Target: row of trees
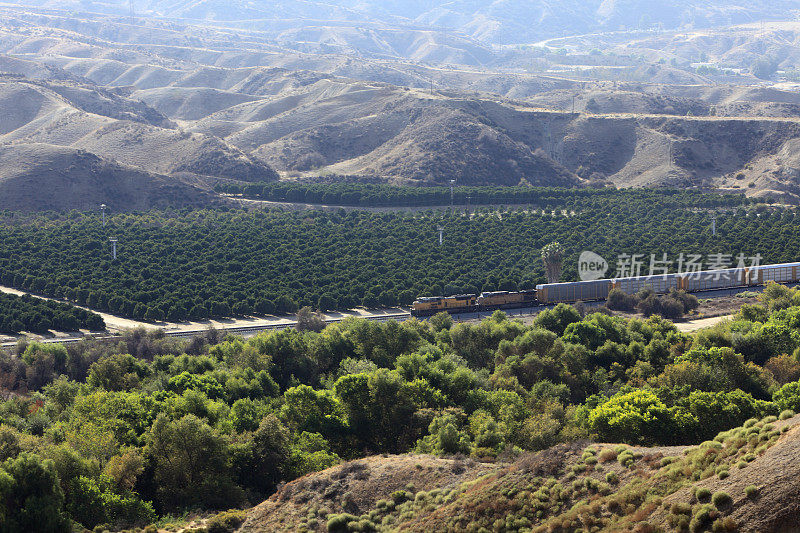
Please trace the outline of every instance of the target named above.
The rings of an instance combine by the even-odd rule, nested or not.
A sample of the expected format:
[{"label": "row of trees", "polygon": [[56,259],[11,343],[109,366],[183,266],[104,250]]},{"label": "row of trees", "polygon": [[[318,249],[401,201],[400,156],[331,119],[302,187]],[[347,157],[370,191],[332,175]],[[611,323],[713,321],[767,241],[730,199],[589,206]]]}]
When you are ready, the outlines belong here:
[{"label": "row of trees", "polygon": [[664,319],[628,320],[599,313],[583,316],[574,308],[563,304],[539,314],[530,326],[507,318],[501,311],[477,324],[456,324],[445,313],[424,321],[377,323],[353,318],[317,331],[284,330],[266,333],[251,339],[221,338],[214,331],[190,341],[136,331],[129,332],[116,344],[88,341],[66,347],[33,343],[19,348],[20,357],[0,356],[0,384],[11,398],[0,403],[0,529],[62,531],[67,519],[89,528],[109,523],[118,528],[146,525],[160,515],[191,509],[219,509],[254,503],[269,495],[280,482],[366,454],[419,452],[493,458],[585,438],[632,443],[688,444],[702,441],[749,418],[800,408],[800,338],[795,333],[800,314],[800,295],[794,290],[770,287],[760,305],[749,305],[731,322],[695,335],[684,334]]},{"label": "row of trees", "polygon": [[[294,182],[271,182],[242,185],[232,184],[220,184],[215,188],[218,192],[243,195],[249,198],[281,202],[304,203],[363,207],[384,206],[448,206],[451,201],[451,192],[449,187],[403,187],[380,184],[369,184],[350,182],[320,183]],[[673,205],[715,207],[730,207],[744,205],[749,201],[742,195],[731,195],[709,194],[680,190],[649,190],[623,191],[611,188],[572,189],[541,187],[526,187],[479,186],[475,187],[453,187],[453,202],[458,206],[496,204],[531,204],[543,207],[572,206],[586,199],[593,200],[604,198],[614,200],[635,198],[640,202],[669,200]]]},{"label": "row of trees", "polygon": [[18,296],[0,292],[0,333],[11,334],[17,334],[23,331],[38,333],[46,333],[50,330],[65,331],[76,331],[80,329],[86,329],[94,331],[101,331],[105,329],[105,323],[101,316],[66,303],[32,297],[28,295]]},{"label": "row of trees", "polygon": [[[726,255],[732,263],[739,253],[749,257],[760,254],[763,262],[795,261],[800,234],[794,210],[756,213],[742,209],[717,216],[717,235],[712,234],[709,213],[702,209],[675,208],[670,202],[630,203],[624,196],[617,200],[607,198],[573,212],[483,211],[472,217],[454,216],[442,217],[442,213],[282,212],[278,210],[157,212],[114,216],[105,228],[95,214],[43,215],[0,219],[0,280],[5,285],[56,298],[64,298],[93,309],[145,320],[201,319],[212,316],[259,315],[292,311],[304,306],[325,310],[410,304],[417,297],[499,290],[531,289],[546,279],[539,251],[555,239],[562,245],[562,281],[576,280],[578,252],[588,249],[603,256],[610,265],[609,277],[614,275],[619,254],[637,255],[641,274],[647,274],[652,254],[659,260],[667,253],[674,271],[680,255],[700,254],[706,268],[711,253]],[[108,235],[119,238],[117,261],[112,260]],[[438,246],[438,225],[444,226],[444,245]]]}]

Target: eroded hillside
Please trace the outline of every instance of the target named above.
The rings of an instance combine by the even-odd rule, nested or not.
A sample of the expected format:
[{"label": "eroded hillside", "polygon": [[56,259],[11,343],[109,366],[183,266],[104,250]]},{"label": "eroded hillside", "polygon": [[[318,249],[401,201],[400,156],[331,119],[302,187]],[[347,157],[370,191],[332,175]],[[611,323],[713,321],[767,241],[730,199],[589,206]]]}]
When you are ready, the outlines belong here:
[{"label": "eroded hillside", "polygon": [[241,532],[292,531],[548,531],[557,532],[588,528],[595,531],[738,531],[743,532],[792,531],[800,518],[797,481],[800,471],[797,459],[800,448],[800,416],[784,420],[769,417],[719,434],[715,439],[698,445],[649,448],[601,443],[567,443],[508,463],[486,464],[464,459],[442,459],[417,455],[374,457],[345,464],[290,482],[269,499],[251,510]]}]

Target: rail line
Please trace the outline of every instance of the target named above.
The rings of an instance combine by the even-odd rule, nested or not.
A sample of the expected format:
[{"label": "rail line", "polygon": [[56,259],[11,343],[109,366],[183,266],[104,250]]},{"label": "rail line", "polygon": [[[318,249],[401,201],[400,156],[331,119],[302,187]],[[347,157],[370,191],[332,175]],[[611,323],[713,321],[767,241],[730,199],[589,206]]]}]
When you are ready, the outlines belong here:
[{"label": "rail line", "polygon": [[[297,326],[297,321],[280,323],[246,326],[215,327],[218,331],[237,334],[247,337],[266,331],[287,329]],[[706,298],[717,298],[729,296],[748,291],[759,292],[763,291],[763,286],[750,286],[699,291],[693,293]],[[73,344],[88,339],[107,341],[119,340],[121,335],[112,335],[96,336],[89,335],[78,337],[43,339],[36,342],[48,343]],[[539,304],[503,310],[511,316],[529,314],[554,307],[558,304]],[[409,312],[360,317],[366,320],[381,322],[392,320],[404,320],[412,317]],[[173,331],[163,331],[167,337],[178,338],[191,338],[205,333],[208,329],[200,329]],[[455,320],[474,320],[490,316],[492,311],[471,311],[463,313],[453,313]],[[603,305],[605,301],[583,302],[589,308]],[[342,322],[346,318],[329,318],[325,320],[326,324]],[[0,344],[0,347],[7,348],[15,346],[15,342]],[[800,286],[799,282],[783,283],[783,285],[790,287]]]},{"label": "rail line", "polygon": [[[246,326],[214,327],[219,331],[247,336],[253,336],[264,331],[279,330],[296,327],[297,321],[283,323]],[[120,340],[121,335],[111,335],[97,336],[87,335],[82,337],[56,338],[40,340],[36,342],[62,344],[73,344],[89,339],[104,341]],[[173,331],[164,330],[165,336],[175,338],[190,338],[204,334],[208,329],[200,329]],[[362,317],[366,320],[381,322],[392,320],[400,320],[410,318],[410,313],[399,313]],[[326,324],[342,322],[346,318],[330,318],[325,320]],[[13,347],[17,343],[11,342],[0,345],[4,347]]]}]

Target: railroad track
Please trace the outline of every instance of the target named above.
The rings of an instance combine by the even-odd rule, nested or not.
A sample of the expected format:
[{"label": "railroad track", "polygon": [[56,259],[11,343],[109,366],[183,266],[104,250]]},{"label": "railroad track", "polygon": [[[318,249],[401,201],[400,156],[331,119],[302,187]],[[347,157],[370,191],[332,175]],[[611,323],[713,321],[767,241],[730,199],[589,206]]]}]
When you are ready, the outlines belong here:
[{"label": "railroad track", "polygon": [[[295,321],[282,323],[272,324],[266,324],[251,326],[245,326],[215,327],[218,331],[246,336],[253,336],[264,331],[279,330],[295,327],[298,323]],[[73,344],[89,338],[102,341],[115,340],[119,339],[120,335],[105,335],[103,336],[90,336],[63,338],[44,339],[36,342],[48,343],[69,344]],[[200,329],[173,331],[164,330],[166,337],[181,338],[190,338],[204,334],[208,330],[206,329]],[[394,313],[394,314],[370,316],[361,317],[364,319],[379,322],[383,322],[393,320],[404,320],[410,318],[410,313]],[[346,318],[329,318],[324,321],[328,324],[338,323],[342,321]],[[2,347],[12,347],[17,344],[14,342],[1,344]]]},{"label": "railroad track", "polygon": [[[245,326],[216,327],[217,330],[244,336],[253,336],[264,331],[287,329],[297,325],[296,321],[282,323]],[[715,298],[734,295],[741,292],[748,291],[761,292],[764,286],[750,286],[748,287],[740,287],[699,291],[693,293],[702,298]],[[37,342],[49,343],[72,344],[90,338],[97,340],[117,340],[121,337],[117,335],[108,335],[104,336],[89,336],[58,339],[45,339]],[[503,310],[513,317],[516,314],[530,313],[553,308],[557,304],[536,304],[527,307]],[[382,315],[360,317],[367,320],[382,322],[393,320],[404,320],[412,317],[409,312]],[[204,334],[208,329],[201,329],[174,331],[165,331],[165,336],[177,338],[190,338]],[[484,318],[491,315],[491,311],[469,312],[454,315],[455,320],[472,320]],[[324,321],[328,324],[338,323],[346,318],[329,318]],[[602,305],[604,301],[597,302],[584,302],[589,308]],[[6,348],[16,346],[15,342],[1,344],[0,347]],[[783,283],[788,287],[795,287],[800,286],[799,282]]]}]

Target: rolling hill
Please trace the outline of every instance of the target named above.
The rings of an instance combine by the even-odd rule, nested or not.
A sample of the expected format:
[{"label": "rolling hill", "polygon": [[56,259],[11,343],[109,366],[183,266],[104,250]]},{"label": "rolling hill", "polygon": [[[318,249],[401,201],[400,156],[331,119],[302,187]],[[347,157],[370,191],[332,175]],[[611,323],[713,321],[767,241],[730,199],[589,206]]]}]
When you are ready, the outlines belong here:
[{"label": "rolling hill", "polygon": [[[439,531],[517,530],[562,532],[590,528],[594,531],[688,531],[690,522],[694,531],[713,531],[772,532],[793,531],[800,517],[797,480],[800,445],[799,417],[784,421],[757,424],[722,433],[715,440],[698,445],[650,448],[586,443],[565,444],[506,463],[484,463],[458,458],[439,458],[421,455],[370,457],[311,474],[285,485],[273,496],[251,510],[240,531],[246,533],[273,531],[364,531]],[[778,435],[756,453],[741,435],[754,433]]]},{"label": "rolling hill", "polygon": [[[216,0],[146,0],[135,7],[142,14],[181,20],[206,21],[219,26],[258,28],[270,31],[283,31],[292,36],[291,42],[320,42],[308,33],[324,32],[321,40],[335,46],[345,42],[349,47],[369,43],[365,50],[376,43],[368,32],[357,31],[364,28],[377,29],[400,26],[444,29],[459,33],[462,37],[500,44],[533,42],[547,38],[603,31],[634,30],[659,25],[666,29],[693,29],[726,26],[762,20],[774,20],[784,13],[800,10],[798,0],[758,0],[747,2],[740,0],[681,0],[665,4],[642,0],[497,0],[488,2],[399,0],[388,1],[362,0],[329,1],[285,0],[274,2],[223,2]],[[101,0],[83,1],[16,0],[19,5],[127,15],[127,5]]]},{"label": "rolling hill", "polygon": [[[127,210],[173,205],[178,206],[207,204],[212,198],[198,179],[270,180],[277,177],[271,168],[217,138],[181,130],[161,113],[141,102],[95,86],[71,81],[43,81],[11,76],[0,77],[0,148],[4,162],[0,175],[4,194],[0,206],[12,209],[65,209],[93,207],[101,203]],[[25,66],[29,73],[47,75],[48,69],[32,70]]]},{"label": "rolling hill", "polygon": [[96,210],[100,204],[105,203],[114,211],[140,211],[155,208],[178,207],[198,207],[212,205],[217,201],[207,192],[183,182],[110,162],[85,151],[72,148],[45,144],[30,143],[19,145],[0,145],[0,210],[35,211],[45,210],[64,211],[73,209],[82,210]]},{"label": "rolling hill", "polygon": [[[800,100],[796,93],[752,85],[712,85],[691,70],[657,62],[643,63],[625,55],[627,49],[688,61],[692,54],[676,50],[691,35],[723,35],[716,29],[658,33],[607,32],[558,40],[571,52],[491,49],[469,37],[424,26],[424,4],[307,4],[293,1],[265,7],[260,4],[171,3],[150,2],[145,8],[164,17],[210,18],[221,10],[227,13],[202,26],[186,20],[147,17],[132,20],[95,13],[68,15],[58,10],[4,7],[0,36],[0,68],[7,73],[0,84],[0,108],[7,111],[0,123],[0,143],[50,145],[88,151],[109,162],[192,184],[228,179],[243,181],[283,178],[350,175],[408,184],[445,183],[454,178],[461,184],[494,184],[722,187],[762,197],[800,202],[800,161],[794,156]],[[621,79],[596,81],[513,70],[502,65],[522,65],[530,58],[569,68],[592,62]],[[687,5],[692,12],[717,13],[685,24],[711,27],[764,8],[758,1],[745,9],[737,3]],[[558,15],[599,17],[612,22],[619,12],[642,10],[637,3],[605,2],[601,5],[565,5]],[[238,29],[237,9],[271,9],[246,29]],[[313,11],[338,16],[336,24],[307,24]],[[614,56],[584,51],[597,44],[616,50]],[[493,14],[518,9],[513,3],[492,4]],[[739,6],[735,17],[720,17],[726,6]],[[450,11],[473,9],[466,4],[447,4]],[[276,31],[261,31],[257,25],[269,20]],[[701,39],[696,49],[718,50]],[[300,18],[269,19],[278,12]]]}]

